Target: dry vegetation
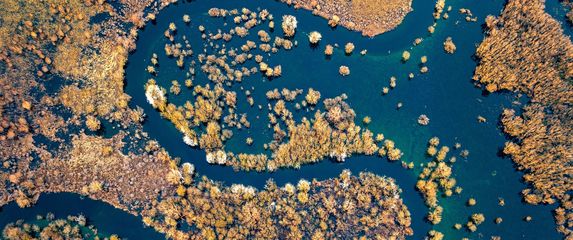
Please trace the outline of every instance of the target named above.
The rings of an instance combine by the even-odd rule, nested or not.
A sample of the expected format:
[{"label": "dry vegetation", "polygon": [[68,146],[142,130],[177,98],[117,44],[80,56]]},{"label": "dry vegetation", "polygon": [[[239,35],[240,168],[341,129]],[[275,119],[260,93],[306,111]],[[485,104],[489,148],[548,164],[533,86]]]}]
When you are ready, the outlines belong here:
[{"label": "dry vegetation", "polygon": [[489,16],[486,21],[488,35],[477,49],[477,55],[481,60],[476,70],[474,79],[481,84],[490,92],[505,90],[522,92],[530,96],[530,102],[520,115],[513,110],[504,110],[501,120],[504,130],[512,139],[505,144],[504,153],[510,155],[520,170],[526,172],[524,179],[531,187],[522,191],[525,201],[532,204],[547,204],[558,202],[560,206],[555,213],[558,230],[569,237],[573,236],[571,228],[573,224],[573,201],[570,194],[573,184],[571,163],[573,159],[573,87],[571,78],[573,74],[573,45],[568,37],[564,35],[559,23],[544,11],[544,1],[514,0],[508,2],[499,18]]},{"label": "dry vegetation", "polygon": [[[378,145],[383,139],[375,141],[372,132],[356,124],[354,110],[345,101],[347,97],[343,94],[337,97],[326,99],[320,104],[320,92],[310,89],[306,92],[306,97],[298,103],[298,96],[305,93],[303,89],[275,89],[267,91],[266,96],[268,102],[266,112],[269,121],[267,126],[273,133],[273,139],[266,143],[261,143],[267,152],[252,154],[228,151],[225,147],[227,140],[233,137],[235,131],[251,128],[248,113],[238,112],[239,106],[246,103],[237,98],[238,94],[232,86],[240,84],[250,76],[260,73],[270,81],[279,77],[282,70],[281,66],[270,67],[270,63],[265,62],[267,53],[278,54],[283,50],[290,50],[293,43],[288,39],[255,27],[274,21],[274,15],[265,9],[254,11],[246,8],[238,9],[228,9],[211,8],[208,12],[209,16],[226,20],[233,19],[236,26],[229,29],[201,29],[204,46],[211,46],[212,50],[205,47],[201,51],[193,50],[187,40],[187,36],[176,31],[178,24],[172,23],[164,33],[168,41],[165,45],[165,54],[180,67],[187,72],[185,81],[195,82],[196,69],[204,71],[210,82],[187,86],[192,89],[191,99],[179,106],[169,102],[170,98],[176,98],[177,94],[159,85],[155,78],[161,77],[161,66],[166,63],[158,63],[157,53],[152,54],[148,71],[150,78],[144,88],[148,102],[176,127],[183,135],[183,141],[192,147],[198,147],[207,151],[207,159],[209,163],[233,166],[237,170],[273,171],[279,168],[290,167],[299,168],[304,164],[316,162],[329,158],[342,161],[354,154],[374,155],[377,151],[382,157],[387,155],[390,160],[400,160],[402,152],[391,143],[381,149]],[[284,15],[281,23],[285,35],[290,36],[295,32],[297,21],[293,15]],[[254,108],[254,99],[248,87],[240,85],[247,98],[245,102]],[[257,31],[260,42],[241,39],[252,31]],[[239,47],[224,47],[231,39],[245,44]],[[345,52],[350,55],[356,46],[348,42],[345,46]],[[307,112],[301,120],[295,121],[293,115],[304,110]],[[350,70],[343,65],[340,69],[342,75],[348,75]],[[247,67],[253,60],[260,67]],[[243,140],[249,145],[253,145],[253,139]],[[263,106],[258,104],[259,111],[263,111]]]},{"label": "dry vegetation", "polygon": [[98,229],[92,225],[86,225],[87,220],[83,215],[73,216],[69,216],[65,219],[54,219],[54,214],[49,213],[45,216],[37,216],[36,220],[27,222],[20,220],[12,223],[8,223],[3,229],[2,234],[3,239],[10,240],[26,240],[49,239],[73,239],[116,240],[121,240],[116,234],[109,236],[98,233]]},{"label": "dry vegetation", "polygon": [[[115,121],[125,127],[138,125],[142,115],[140,110],[127,108],[128,95],[123,92],[123,69],[129,50],[134,48],[136,28],[129,28],[128,17],[118,12],[109,4],[104,1],[51,1],[8,0],[0,2],[0,7],[3,11],[0,28],[0,93],[0,159],[2,159],[0,205],[15,200],[22,207],[32,205],[41,192],[53,192],[68,191],[92,195],[82,189],[86,187],[103,190],[96,197],[126,210],[148,207],[150,203],[142,200],[156,199],[158,192],[149,193],[140,189],[151,183],[143,183],[143,179],[133,175],[145,173],[141,161],[159,163],[159,158],[140,154],[122,155],[117,146],[110,146],[112,141],[83,135],[82,126],[87,125],[88,129],[97,130],[101,119]],[[154,1],[136,1],[125,6],[122,10],[145,9]],[[99,14],[107,14],[109,18],[98,23],[91,23],[91,18]],[[161,186],[164,172],[159,169],[155,175],[161,177],[155,181]],[[148,11],[157,12],[158,7],[150,7]],[[115,137],[115,144],[119,143],[120,134]],[[135,185],[131,179],[137,179],[139,186]],[[72,142],[70,136],[78,136]],[[138,168],[143,172],[132,172]]]},{"label": "dry vegetation", "polygon": [[[143,213],[145,223],[177,240],[194,239],[328,239],[336,238],[351,239],[359,237],[389,239],[405,239],[406,235],[412,235],[410,214],[399,196],[401,191],[391,179],[384,178],[368,173],[361,173],[357,176],[352,176],[349,171],[343,171],[339,177],[322,181],[312,181],[300,180],[296,186],[288,184],[281,188],[271,181],[267,182],[265,189],[258,191],[251,187],[236,185],[224,187],[217,183],[204,179],[195,186],[183,188],[179,196],[168,198],[160,202],[157,208]],[[195,227],[186,230],[180,227],[180,221]]]},{"label": "dry vegetation", "polygon": [[[428,142],[428,147],[426,152],[427,156],[432,158],[432,160],[424,165],[423,168],[418,177],[419,178],[416,184],[416,188],[422,195],[429,210],[429,211],[426,217],[429,222],[435,225],[440,223],[442,220],[443,207],[439,203],[439,197],[450,197],[454,194],[461,194],[462,188],[456,185],[456,180],[451,173],[453,173],[452,166],[456,161],[456,157],[450,157],[448,160],[446,155],[450,152],[450,148],[446,146],[439,147],[440,141],[438,137],[433,137]],[[438,236],[444,237],[442,233],[432,230],[428,234],[435,238]]]},{"label": "dry vegetation", "polygon": [[45,192],[74,192],[89,196],[95,199],[103,200],[115,206],[127,211],[150,208],[153,201],[160,197],[164,197],[174,193],[175,189],[169,182],[166,176],[173,171],[180,171],[164,150],[160,150],[155,146],[147,146],[152,150],[145,154],[130,154],[126,155],[121,152],[124,145],[122,141],[124,134],[115,135],[112,139],[106,139],[84,135],[73,137],[71,149],[67,150],[69,155],[60,160],[48,161],[41,165],[36,172],[34,178],[45,183]]},{"label": "dry vegetation", "polygon": [[280,0],[283,2],[296,8],[303,8],[311,11],[315,14],[329,20],[329,24],[333,27],[340,25],[349,29],[362,32],[363,35],[371,37],[384,33],[393,29],[399,25],[407,14],[412,11],[411,4],[412,0],[360,0],[352,1],[330,0]]},{"label": "dry vegetation", "polygon": [[[400,190],[393,180],[365,173],[356,178],[345,172],[338,178],[311,182],[301,181],[297,187],[290,185],[280,188],[270,182],[264,190],[258,191],[250,187],[235,185],[227,187],[204,178],[200,183],[193,182],[194,166],[188,163],[181,164],[141,131],[142,110],[128,108],[129,96],[123,92],[124,68],[129,51],[133,50],[138,27],[142,26],[170,1],[119,1],[122,7],[119,12],[105,1],[79,0],[56,1],[8,0],[0,2],[3,11],[0,28],[0,135],[0,207],[14,200],[21,207],[31,207],[42,192],[73,192],[104,201],[131,213],[144,216],[144,222],[176,239],[216,237],[221,238],[243,238],[248,235],[269,238],[284,236],[292,238],[310,237],[321,238],[365,236],[402,239],[411,233],[409,212],[400,197]],[[318,114],[317,120],[346,138],[333,141],[339,147],[373,147],[370,133],[354,125],[353,115],[343,101],[331,100],[330,106],[337,110],[329,114]],[[86,238],[76,226],[86,223],[80,216],[65,220],[56,220],[41,228],[19,222],[4,228],[4,239],[34,239],[38,235],[54,239],[69,238],[79,239]],[[219,117],[212,101],[220,97],[230,105],[237,96],[225,91],[198,88],[200,99],[196,111],[208,126],[204,140],[197,143],[208,149],[220,146],[213,136],[218,134],[218,124],[211,122]],[[103,120],[126,129],[109,138],[91,135],[100,128]],[[169,119],[181,119],[165,99],[153,98],[159,107],[170,111]],[[306,98],[311,106],[319,103],[320,93],[310,89]],[[177,225],[185,220],[195,229],[185,235]],[[301,132],[314,135],[317,129],[309,129],[309,121],[298,125]],[[91,23],[91,17],[103,13],[111,16],[100,23]],[[282,48],[292,48],[292,42],[280,38],[274,40]],[[271,76],[280,75],[280,66],[273,66]],[[325,115],[336,125],[326,125]],[[234,119],[235,123],[248,124],[246,120]],[[180,54],[174,46],[165,50]],[[393,148],[392,153],[398,157],[400,152]],[[349,146],[337,141],[352,141]],[[119,239],[113,235],[108,239]]]}]

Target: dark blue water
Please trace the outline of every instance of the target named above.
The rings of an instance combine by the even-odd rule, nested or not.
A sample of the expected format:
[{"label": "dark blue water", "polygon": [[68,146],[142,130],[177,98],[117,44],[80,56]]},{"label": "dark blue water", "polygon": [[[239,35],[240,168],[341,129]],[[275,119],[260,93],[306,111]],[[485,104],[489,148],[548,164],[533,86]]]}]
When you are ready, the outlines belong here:
[{"label": "dark blue water", "polygon": [[35,220],[37,215],[45,215],[50,212],[55,214],[56,219],[65,218],[69,215],[82,215],[86,216],[88,225],[94,225],[100,234],[105,235],[117,234],[123,239],[129,239],[133,240],[144,239],[165,239],[164,235],[157,232],[150,228],[144,228],[140,218],[127,213],[102,202],[89,199],[82,199],[79,195],[70,193],[58,193],[56,194],[45,194],[41,195],[38,201],[33,207],[24,209],[20,208],[13,202],[5,206],[0,209],[0,225],[3,229],[6,224],[21,219],[25,220],[29,222]]},{"label": "dark blue water", "polygon": [[555,0],[548,0],[550,1],[546,1],[546,7],[545,11],[549,14],[560,23],[562,28],[564,31],[564,33],[570,37],[573,36],[573,27],[572,23],[568,20],[566,16],[567,12],[569,12],[570,8],[565,6],[561,3],[563,1]]},{"label": "dark blue water", "polygon": [[[473,59],[475,48],[484,37],[481,24],[486,15],[498,15],[503,6],[504,0],[460,1],[448,1],[446,5],[452,5],[453,9],[448,20],[440,20],[433,36],[427,33],[427,27],[432,24],[433,1],[414,0],[413,10],[397,29],[372,39],[361,37],[360,33],[351,32],[342,28],[330,29],[325,20],[302,10],[295,10],[275,1],[260,0],[216,1],[198,0],[190,3],[181,2],[165,9],[158,16],[155,24],[150,24],[140,32],[136,50],[130,57],[126,71],[127,85],[125,91],[133,97],[130,105],[142,107],[147,115],[144,129],[174,156],[194,164],[199,173],[228,184],[239,183],[262,187],[268,178],[272,178],[280,185],[302,179],[325,179],[337,176],[345,168],[353,172],[368,171],[394,178],[403,190],[402,196],[413,216],[412,226],[416,234],[410,239],[421,239],[432,226],[424,221],[427,210],[421,197],[414,189],[420,167],[407,171],[398,164],[376,157],[354,156],[342,164],[326,160],[317,164],[305,165],[299,170],[286,169],[271,173],[235,172],[231,168],[206,164],[204,152],[187,147],[181,140],[181,134],[145,101],[143,85],[150,76],[144,71],[153,52],[160,56],[158,83],[168,89],[171,81],[177,79],[183,85],[184,75],[171,60],[164,57],[163,45],[168,41],[162,36],[170,21],[178,25],[178,36],[187,35],[196,54],[202,51],[199,33],[196,29],[198,25],[224,28],[222,19],[213,19],[205,15],[211,6],[228,9],[246,7],[251,9],[266,8],[276,17],[276,31],[280,31],[280,16],[286,14],[296,15],[299,24],[295,38],[299,44],[292,51],[283,51],[264,60],[272,66],[282,64],[283,73],[281,77],[269,82],[257,74],[244,79],[241,85],[246,89],[254,88],[255,106],[260,104],[266,107],[265,92],[274,88],[305,89],[311,87],[321,92],[323,97],[333,97],[346,92],[348,101],[357,113],[357,120],[369,115],[373,121],[368,127],[375,133],[382,133],[405,153],[403,159],[418,164],[430,161],[424,157],[427,139],[437,135],[443,144],[450,146],[458,142],[471,153],[468,159],[459,158],[454,165],[454,174],[463,191],[461,195],[439,200],[445,209],[442,222],[434,228],[445,233],[447,239],[459,239],[463,237],[488,239],[492,236],[500,236],[504,239],[558,239],[562,237],[556,233],[551,211],[556,206],[533,206],[522,203],[519,192],[527,186],[521,181],[521,173],[515,171],[511,159],[500,157],[499,152],[506,140],[499,127],[498,118],[503,108],[520,108],[512,103],[517,97],[507,93],[485,95],[481,89],[474,87],[471,79],[476,63]],[[261,147],[246,147],[243,138],[251,135],[259,145],[268,140],[269,134],[266,128],[266,112],[245,106],[245,97],[239,93],[239,110],[248,113],[253,128],[236,132],[227,149],[249,152],[258,151]],[[486,220],[475,233],[453,229],[454,223],[465,224],[471,213],[485,213]],[[345,57],[339,48],[328,61],[322,53],[325,45],[337,43],[342,46],[348,41],[357,45],[355,54]],[[324,37],[316,50],[309,47],[306,33],[315,30],[321,32]],[[450,36],[457,46],[457,52],[451,56],[443,51],[442,42]],[[478,22],[469,24],[457,11],[461,7],[471,9]],[[382,88],[387,87],[391,76],[397,76],[397,87],[385,96],[380,95]],[[429,73],[419,74],[419,57],[428,56]],[[169,96],[170,101],[180,104],[190,96],[190,91],[184,89],[179,97]],[[352,74],[344,78],[338,74],[338,67],[343,64],[349,66]],[[429,126],[419,126],[415,120],[422,113],[430,118]],[[404,64],[399,61],[403,50],[411,51],[411,60]],[[95,204],[105,215],[116,210],[104,204]],[[6,208],[0,217],[18,215],[19,211]],[[188,27],[182,23],[182,14],[190,14],[192,21]],[[470,196],[477,200],[477,206],[466,207],[465,203]],[[421,46],[411,47],[416,37],[424,37]],[[34,207],[34,211],[50,209],[48,204]],[[72,205],[78,201],[71,197],[61,201]],[[498,216],[505,220],[499,226],[492,222]],[[477,123],[478,114],[489,120],[485,123]],[[203,75],[199,74],[196,83],[206,83]],[[504,198],[505,207],[498,206],[498,198]],[[363,49],[369,50],[365,57],[357,53]],[[416,75],[411,81],[406,78],[411,71]],[[529,223],[522,220],[526,215],[534,219]],[[256,32],[252,30],[248,38],[256,39]],[[403,102],[401,110],[395,109],[398,102]],[[260,122],[254,118],[261,115]]]}]

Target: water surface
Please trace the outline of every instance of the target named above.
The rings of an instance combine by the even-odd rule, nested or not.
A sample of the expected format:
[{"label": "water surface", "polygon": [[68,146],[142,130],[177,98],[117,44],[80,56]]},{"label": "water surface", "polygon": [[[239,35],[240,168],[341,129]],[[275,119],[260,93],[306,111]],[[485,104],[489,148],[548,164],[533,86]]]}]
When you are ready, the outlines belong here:
[{"label": "water surface", "polygon": [[[341,28],[331,29],[323,19],[303,10],[297,10],[275,1],[261,0],[216,1],[198,0],[189,3],[185,1],[168,7],[158,15],[156,23],[150,24],[140,31],[136,51],[130,55],[126,73],[126,92],[132,97],[131,106],[141,106],[147,115],[144,129],[172,155],[194,164],[199,173],[226,184],[241,183],[261,188],[270,177],[279,184],[296,183],[300,178],[321,180],[338,176],[343,169],[349,169],[356,174],[363,170],[394,178],[403,190],[402,196],[413,217],[412,226],[416,234],[409,239],[421,239],[432,226],[424,220],[427,210],[421,197],[414,189],[420,167],[407,171],[399,165],[377,157],[353,156],[341,164],[328,160],[315,164],[302,166],[300,170],[284,169],[271,173],[235,172],[232,168],[207,164],[204,151],[190,148],[181,141],[181,134],[145,101],[143,85],[150,76],[144,71],[153,52],[159,55],[159,76],[155,78],[159,84],[168,89],[172,80],[177,80],[183,85],[184,73],[176,67],[172,60],[166,58],[162,47],[169,41],[162,36],[171,21],[178,24],[178,36],[187,35],[195,53],[202,52],[203,47],[197,27],[201,25],[224,28],[222,19],[212,19],[205,14],[210,7],[231,9],[246,7],[251,9],[266,8],[278,19],[285,14],[295,15],[299,22],[296,37],[299,47],[264,58],[272,66],[282,64],[283,75],[270,82],[258,74],[245,78],[240,86],[252,90],[256,105],[268,105],[263,93],[273,88],[306,89],[310,87],[320,91],[323,97],[333,97],[345,93],[349,97],[347,101],[357,113],[357,122],[366,115],[373,119],[368,128],[393,140],[404,153],[403,160],[414,161],[417,165],[430,161],[425,157],[426,141],[433,136],[439,136],[442,143],[452,147],[456,141],[471,152],[467,160],[459,157],[454,166],[454,174],[458,182],[464,189],[461,195],[439,200],[445,208],[442,223],[433,228],[445,233],[448,239],[460,239],[465,236],[474,239],[488,239],[492,236],[500,236],[504,239],[558,239],[551,211],[556,206],[533,206],[522,203],[519,192],[527,186],[521,181],[522,174],[515,170],[511,160],[498,154],[506,140],[499,127],[498,118],[503,108],[520,108],[512,102],[518,98],[510,93],[487,94],[474,86],[471,79],[476,65],[474,58],[475,48],[484,37],[481,24],[487,15],[498,15],[504,5],[504,0],[464,1],[458,0],[446,1],[453,9],[448,20],[440,20],[433,36],[425,30],[432,22],[433,1],[413,0],[413,10],[397,29],[374,38],[364,38],[358,33]],[[248,152],[260,151],[262,142],[267,142],[272,133],[266,128],[266,112],[247,106],[244,94],[238,93],[239,110],[248,113],[253,128],[235,132],[234,138],[228,142],[227,149]],[[485,213],[486,220],[475,233],[452,229],[455,223],[465,224],[471,213]],[[325,45],[337,43],[342,46],[347,42],[354,42],[357,51],[351,56],[345,56],[338,48],[330,60],[322,54]],[[85,212],[91,220],[99,215],[120,214],[94,203],[85,207]],[[47,195],[58,200],[64,206],[75,206],[82,201],[76,195]],[[317,49],[308,46],[306,34],[316,30],[324,36]],[[448,37],[452,37],[458,48],[454,55],[444,53],[442,43]],[[135,223],[136,217],[115,215],[114,219],[125,219],[136,231],[151,231]],[[181,105],[192,94],[182,86],[182,92],[179,97],[169,96],[170,101]],[[397,87],[384,97],[381,93],[382,87],[388,87],[391,75],[398,78]],[[465,22],[465,16],[457,12],[459,8],[470,8],[478,22]],[[419,74],[419,57],[428,56],[429,73]],[[38,212],[51,209],[53,202],[43,204],[42,199],[39,205],[22,211]],[[431,118],[429,126],[419,126],[416,120],[421,113]],[[20,212],[7,206],[0,218],[12,218]],[[348,65],[352,73],[345,78],[338,74],[339,65]],[[411,60],[406,63],[399,62],[404,49],[412,53]],[[244,142],[246,136],[254,137],[256,147],[247,147]],[[181,21],[183,14],[190,14],[192,21],[188,27]],[[464,204],[470,196],[477,200],[477,206],[468,207]],[[413,47],[412,43],[416,37],[424,37],[421,46]],[[198,74],[197,84],[206,82],[204,75]],[[493,221],[497,217],[503,217],[503,223],[497,226]],[[478,115],[487,118],[487,123],[477,123]],[[498,198],[504,198],[506,205],[502,207],[498,205]],[[256,39],[256,30],[251,32],[247,39]],[[357,53],[363,49],[369,50],[365,57]],[[159,234],[149,235],[145,239],[161,238]],[[411,71],[416,75],[411,81],[406,78]],[[97,228],[114,230],[103,223]],[[525,216],[532,216],[532,222],[522,221]],[[276,31],[280,31],[280,21],[276,20]],[[57,208],[52,212],[65,212],[65,208]],[[397,102],[403,103],[403,107],[397,111]],[[232,41],[229,46],[240,44]],[[125,237],[121,232],[111,231]],[[228,20],[229,27],[235,24]]]}]

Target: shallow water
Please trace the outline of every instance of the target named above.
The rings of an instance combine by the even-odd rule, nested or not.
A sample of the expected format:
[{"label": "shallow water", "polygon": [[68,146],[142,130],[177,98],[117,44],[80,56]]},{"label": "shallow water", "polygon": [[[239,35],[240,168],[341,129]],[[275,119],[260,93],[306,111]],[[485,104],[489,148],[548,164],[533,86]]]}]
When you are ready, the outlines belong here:
[{"label": "shallow water", "polygon": [[[434,228],[445,233],[447,239],[459,239],[463,237],[488,239],[492,236],[500,236],[504,239],[559,239],[551,213],[553,206],[533,206],[524,204],[519,193],[525,186],[521,181],[521,174],[514,169],[510,159],[498,155],[506,140],[498,126],[498,117],[504,107],[519,108],[511,103],[517,98],[508,93],[487,95],[473,85],[471,79],[476,63],[473,59],[475,48],[483,38],[481,23],[487,14],[498,15],[502,8],[504,0],[460,1],[446,1],[453,9],[448,20],[440,20],[434,34],[430,36],[426,29],[432,22],[433,1],[414,0],[413,10],[396,30],[371,39],[341,28],[330,29],[325,20],[304,10],[295,10],[276,1],[260,0],[214,1],[198,0],[190,3],[181,2],[165,9],[157,16],[157,21],[140,31],[136,51],[130,56],[126,72],[126,92],[133,97],[130,105],[142,107],[147,115],[144,129],[174,156],[193,163],[200,174],[227,184],[239,183],[262,187],[268,178],[272,178],[280,185],[302,179],[324,179],[337,176],[345,168],[353,172],[368,171],[394,178],[403,190],[402,196],[412,215],[415,235],[409,239],[421,239],[432,226],[424,220],[427,210],[421,197],[414,189],[419,169],[405,170],[400,165],[377,157],[354,156],[339,164],[328,160],[315,164],[302,166],[301,170],[285,169],[271,173],[235,172],[232,168],[207,164],[203,151],[190,148],[181,141],[181,134],[145,101],[143,86],[149,76],[144,70],[152,53],[158,53],[160,62],[158,83],[168,89],[172,80],[177,79],[183,86],[184,74],[164,54],[163,47],[167,40],[162,35],[170,22],[178,23],[178,36],[187,35],[196,54],[202,51],[197,25],[222,27],[223,20],[209,18],[206,13],[209,8],[216,7],[228,9],[246,7],[253,10],[258,7],[268,9],[276,18],[276,31],[280,31],[280,15],[294,14],[299,22],[296,37],[299,46],[264,59],[272,66],[282,64],[283,76],[268,82],[258,74],[245,78],[241,84],[245,89],[254,87],[255,105],[260,104],[266,107],[265,92],[274,88],[305,89],[311,87],[320,91],[324,99],[346,93],[349,97],[347,101],[357,113],[357,122],[366,115],[373,118],[368,128],[393,140],[405,154],[403,159],[418,164],[430,161],[424,157],[427,139],[437,135],[443,144],[450,146],[459,141],[471,153],[467,160],[459,157],[454,166],[454,174],[463,191],[461,195],[439,200],[444,207],[443,222]],[[11,205],[0,211],[0,224],[16,217],[27,218],[43,211],[53,211],[59,217],[66,212],[66,206],[85,213],[103,231],[108,231],[135,239],[154,239],[162,236],[142,227],[137,218],[127,214],[123,216],[107,204],[92,202],[78,208],[77,203],[87,202],[74,195],[63,194],[44,197],[52,200],[42,201],[32,209],[18,210]],[[269,139],[270,134],[266,127],[266,112],[246,106],[244,94],[238,93],[239,110],[247,112],[253,128],[236,132],[227,149],[236,151],[255,152],[261,149],[261,144]],[[452,229],[454,223],[465,223],[470,215],[477,212],[485,213],[486,220],[475,233]],[[331,59],[327,60],[322,53],[325,45],[337,43],[342,46],[347,42],[352,42],[357,46],[353,56],[344,56],[340,49],[336,49]],[[130,236],[114,230],[114,225],[96,220],[100,215],[112,215],[134,229]],[[323,37],[318,48],[308,47],[306,34],[315,30],[321,32]],[[442,43],[450,35],[457,46],[457,52],[451,56],[443,51]],[[457,11],[461,7],[471,9],[478,22],[467,22]],[[429,73],[423,75],[419,74],[419,58],[424,55],[428,56]],[[385,96],[380,95],[382,88],[387,87],[391,76],[397,76],[397,87]],[[170,100],[180,105],[191,93],[182,86],[182,93],[177,97],[169,96]],[[344,78],[338,74],[338,67],[343,64],[349,66],[352,74]],[[429,126],[419,126],[416,121],[419,114],[426,114],[430,119]],[[400,62],[401,54],[405,49],[412,53],[411,60],[404,64]],[[247,147],[242,139],[251,135],[259,146]],[[190,14],[192,21],[188,27],[181,21],[183,14]],[[470,196],[477,200],[477,206],[466,207],[465,203]],[[411,42],[418,37],[424,37],[423,44],[413,48]],[[505,220],[499,225],[493,223],[494,217],[501,217]],[[487,123],[477,123],[477,115],[487,118]],[[505,207],[498,206],[498,197],[505,199]],[[246,38],[255,40],[257,28]],[[369,51],[364,57],[357,53],[363,48]],[[533,221],[528,223],[522,220],[526,216],[533,216]],[[406,77],[411,71],[417,76],[411,80]],[[203,75],[199,74],[196,82],[204,82]],[[397,110],[395,105],[402,101],[403,107]],[[260,114],[260,122],[254,119]]]}]

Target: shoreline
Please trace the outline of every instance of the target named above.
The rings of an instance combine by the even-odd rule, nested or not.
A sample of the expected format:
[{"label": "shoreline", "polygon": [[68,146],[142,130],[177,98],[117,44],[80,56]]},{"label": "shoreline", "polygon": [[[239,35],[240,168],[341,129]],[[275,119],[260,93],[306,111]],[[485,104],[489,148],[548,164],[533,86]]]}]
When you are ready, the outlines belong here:
[{"label": "shoreline", "polygon": [[[329,3],[329,1],[322,0],[318,1],[314,0],[281,0],[281,2],[294,7],[295,9],[302,8],[306,10],[311,11],[313,15],[319,16],[327,20],[329,25],[334,28],[338,25],[353,31],[361,32],[363,36],[371,38],[390,31],[398,27],[409,13],[413,11],[412,4],[412,0],[407,1],[397,0],[395,4],[390,3],[389,5],[394,5],[390,9],[384,8],[381,9],[375,8],[369,11],[380,12],[377,10],[382,10],[380,15],[372,15],[366,10],[361,10],[369,8],[362,8],[359,4],[364,4],[368,7],[372,6],[372,3],[363,2],[356,4],[359,6],[354,6],[351,4],[344,4],[345,0],[338,3]],[[361,8],[360,10],[354,8]],[[361,11],[357,13],[356,11]]]}]

